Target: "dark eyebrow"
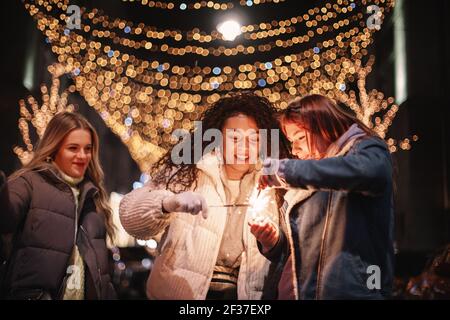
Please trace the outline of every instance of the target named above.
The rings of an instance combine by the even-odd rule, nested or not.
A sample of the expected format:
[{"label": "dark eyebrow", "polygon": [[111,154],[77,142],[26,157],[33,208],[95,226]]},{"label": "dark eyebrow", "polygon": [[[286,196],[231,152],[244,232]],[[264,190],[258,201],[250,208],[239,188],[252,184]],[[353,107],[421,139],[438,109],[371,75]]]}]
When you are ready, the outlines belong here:
[{"label": "dark eyebrow", "polygon": [[[66,147],[70,147],[73,146],[78,147],[81,145],[74,143],[69,143],[71,144],[67,144]],[[92,147],[92,144],[89,144],[84,147]]]}]

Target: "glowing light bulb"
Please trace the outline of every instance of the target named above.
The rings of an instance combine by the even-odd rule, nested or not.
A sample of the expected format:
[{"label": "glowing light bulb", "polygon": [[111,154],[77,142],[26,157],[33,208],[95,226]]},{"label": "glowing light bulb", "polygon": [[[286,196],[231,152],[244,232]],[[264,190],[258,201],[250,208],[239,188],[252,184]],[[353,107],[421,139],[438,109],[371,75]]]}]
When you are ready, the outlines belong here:
[{"label": "glowing light bulb", "polygon": [[233,20],[229,20],[222,23],[217,26],[217,30],[222,34],[224,40],[231,41],[233,41],[237,36],[241,34],[241,25],[237,22]]}]

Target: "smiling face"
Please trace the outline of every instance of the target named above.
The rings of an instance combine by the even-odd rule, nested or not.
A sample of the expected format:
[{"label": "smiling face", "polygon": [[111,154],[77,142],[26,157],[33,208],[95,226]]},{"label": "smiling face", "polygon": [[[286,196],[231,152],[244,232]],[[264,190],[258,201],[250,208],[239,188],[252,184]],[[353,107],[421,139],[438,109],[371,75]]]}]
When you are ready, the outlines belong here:
[{"label": "smiling face", "polygon": [[92,139],[90,131],[85,129],[75,129],[67,134],[62,143],[55,157],[54,161],[64,173],[74,178],[79,178],[83,177],[90,162],[92,157]]},{"label": "smiling face", "polygon": [[225,168],[227,174],[230,179],[238,179],[252,168],[257,161],[259,149],[259,136],[257,124],[254,119],[243,114],[239,114],[229,118],[226,120],[222,129],[224,158]]}]

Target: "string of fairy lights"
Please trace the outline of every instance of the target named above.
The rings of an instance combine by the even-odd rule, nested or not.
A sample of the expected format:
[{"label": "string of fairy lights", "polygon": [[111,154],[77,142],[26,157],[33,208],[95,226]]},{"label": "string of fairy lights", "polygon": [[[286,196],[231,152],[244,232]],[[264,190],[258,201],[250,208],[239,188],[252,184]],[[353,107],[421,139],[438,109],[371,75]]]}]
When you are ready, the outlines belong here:
[{"label": "string of fairy lights", "polygon": [[[161,64],[156,61],[153,61],[152,66],[156,67],[158,69],[164,69],[162,70],[168,69],[168,64]],[[185,68],[179,68],[176,66],[174,66],[174,70],[178,71],[179,73],[183,73],[183,70],[188,69],[189,69],[189,67]],[[113,56],[111,60],[114,61],[115,56],[117,52],[113,52],[110,50],[108,50],[108,54],[109,56]],[[263,70],[265,66],[269,66],[272,64],[269,62],[270,63],[260,64]],[[124,60],[128,60],[128,55],[126,54],[122,56]],[[211,70],[211,69],[207,67],[202,70],[207,72],[209,72],[205,70]],[[219,68],[215,68],[211,71],[216,71],[218,74],[217,70],[219,70]],[[226,73],[227,69],[230,70],[230,68],[225,67],[224,70]],[[199,71],[194,69],[195,73],[198,73]],[[324,45],[327,46],[327,44],[325,41]],[[227,88],[228,91],[231,88]],[[77,40],[80,41],[80,38]],[[243,77],[242,75],[239,76]],[[228,72],[231,73],[233,72]]]},{"label": "string of fairy lights", "polygon": [[[256,78],[261,79],[270,84],[276,83],[284,78],[283,75],[290,77],[295,77],[301,75],[307,68],[317,69],[321,64],[321,57],[314,51],[319,52],[321,47],[328,47],[333,40],[319,45],[316,50],[308,51],[303,54],[297,55],[288,55],[270,62],[240,65],[237,70],[231,67],[227,66],[223,68],[217,67],[213,68],[207,67],[202,68],[198,67],[193,68],[174,66],[170,69],[170,64],[167,63],[161,64],[157,61],[153,61],[151,65],[147,62],[134,58],[132,62],[127,54],[120,56],[117,51],[111,52],[110,47],[106,46],[103,51],[112,57],[109,61],[104,53],[97,61],[101,66],[106,67],[110,64],[117,68],[116,72],[120,74],[125,71],[126,75],[146,84],[155,85],[166,86],[165,82],[170,82],[170,87],[174,88],[184,83],[189,85],[182,88],[186,90],[198,91],[202,90],[210,91],[214,89],[223,90],[231,90],[234,88],[225,86],[236,78],[242,82],[248,79],[253,81],[250,85],[256,85]],[[331,62],[337,59],[338,50],[334,49],[324,50],[322,57],[322,61]],[[347,41],[342,43],[343,50],[349,47],[351,43],[348,39]],[[224,88],[210,86],[214,81],[224,85]],[[359,50],[359,46],[351,49],[356,55]],[[356,34],[356,29],[349,32],[350,36]],[[368,42],[364,39],[361,46],[366,46]],[[144,71],[149,68],[156,69],[156,71]],[[361,56],[365,54],[367,50],[362,50]],[[213,76],[209,77],[212,72]]]},{"label": "string of fairy lights", "polygon": [[[179,5],[173,2],[153,1],[143,0],[139,1],[131,0],[121,0],[124,2],[139,4],[146,7],[153,8],[163,9],[168,10],[192,10],[207,9],[220,10],[224,11],[232,9],[235,7],[233,2],[229,2],[205,1],[200,1],[192,3],[181,2]],[[253,6],[260,5],[268,3],[277,4],[283,2],[287,0],[241,0],[239,3],[240,6],[252,7]]]},{"label": "string of fairy lights", "polygon": [[[208,106],[230,92],[249,90],[266,97],[280,108],[284,108],[293,97],[310,93],[322,93],[347,104],[366,123],[384,137],[398,109],[391,99],[387,99],[379,92],[365,93],[365,78],[371,69],[371,62],[364,67],[362,61],[367,60],[368,48],[372,42],[374,30],[365,25],[363,9],[372,4],[380,7],[381,17],[394,6],[394,0],[363,0],[357,3],[351,0],[337,0],[313,7],[304,14],[282,19],[242,26],[243,40],[256,44],[224,43],[221,34],[216,31],[209,32],[195,28],[188,30],[164,30],[156,27],[107,16],[100,10],[82,8],[82,22],[80,30],[68,30],[65,25],[67,20],[66,9],[72,3],[68,0],[25,1],[25,7],[36,20],[57,58],[72,74],[75,90],[81,93],[89,105],[96,109],[109,127],[125,141],[134,141],[135,150],[146,149],[137,158],[144,159],[148,153],[160,154],[174,141],[171,133],[177,128],[192,129],[193,123]],[[179,65],[173,58],[184,55],[205,57],[220,57],[245,56],[248,62],[243,64],[233,64],[231,59],[219,65]],[[414,137],[401,140],[387,139],[392,151],[396,151],[397,147],[408,149]],[[258,61],[253,57],[276,49],[292,52],[276,56],[266,61]],[[158,53],[158,59],[140,59],[142,49]],[[152,1],[126,1],[151,7],[163,7]],[[357,80],[359,96],[353,91],[347,92],[350,84]],[[217,3],[201,1],[201,8],[213,8]],[[282,1],[253,1],[253,4],[277,4]],[[214,43],[220,41],[216,46],[203,47],[201,43]],[[279,38],[266,43],[260,43],[267,38]],[[194,40],[201,45],[190,45]],[[165,1],[165,9],[171,9]],[[185,9],[200,9],[189,6]],[[138,148],[145,144],[147,148]]]},{"label": "string of fairy lights", "polygon": [[[136,24],[131,21],[116,18],[112,21],[107,15],[103,15],[96,7],[89,12],[86,12],[86,8],[82,8],[83,15],[83,19],[90,20],[92,25],[101,25],[108,30],[104,31],[103,34],[108,37],[111,35],[111,29],[128,35],[144,37],[152,39],[157,39],[172,38],[176,41],[181,41],[183,38],[189,41],[197,41],[201,43],[214,41],[223,39],[222,34],[216,30],[209,32],[202,31],[198,28],[194,28],[184,33],[178,30],[169,30],[171,29],[160,30],[155,26],[149,26],[143,23]],[[263,22],[240,27],[246,40],[255,40],[268,37],[278,36],[285,33],[291,33],[295,32],[295,25],[299,24],[303,24],[308,28],[317,28],[319,34],[324,31],[328,31],[328,26],[323,27],[318,26],[318,22],[325,22],[335,18],[340,14],[345,14],[352,11],[356,6],[342,6],[335,4],[326,3],[323,7],[316,7],[308,10],[308,12],[301,16],[294,16],[289,19],[279,20],[274,20],[270,22]],[[363,13],[358,13],[357,18],[359,20],[363,18]],[[90,26],[84,26],[85,32],[89,31]],[[336,29],[340,22],[334,24]],[[116,33],[115,33],[111,36],[115,38]],[[44,5],[46,1],[41,1]]]},{"label": "string of fairy lights", "polygon": [[[155,27],[150,27],[140,23],[136,28],[132,28],[132,22],[115,19],[112,24],[105,15],[99,15],[97,9],[94,9],[89,13],[84,12],[83,17],[88,20],[92,21],[93,25],[101,23],[105,28],[111,29],[105,30],[93,29],[91,34],[95,37],[104,38],[110,38],[115,43],[135,49],[143,48],[153,51],[162,51],[172,55],[181,55],[192,53],[206,56],[210,53],[218,56],[223,54],[228,55],[236,55],[240,53],[248,54],[252,54],[258,51],[262,52],[269,51],[275,47],[286,47],[304,43],[314,36],[314,32],[311,30],[303,36],[293,37],[285,41],[280,40],[255,47],[251,46],[245,47],[241,45],[234,48],[227,48],[223,46],[216,48],[206,48],[194,46],[186,46],[182,48],[172,47],[167,44],[155,45],[152,42],[144,40],[139,41],[117,36],[115,32],[109,31],[113,28],[117,28],[125,34],[136,35],[140,35],[145,34],[147,38],[163,39],[167,36],[172,36],[177,42],[184,38],[180,32],[174,30],[154,31]],[[263,30],[263,31],[247,34],[246,38],[255,40],[287,33],[292,33],[296,29],[288,27],[305,20],[308,28],[317,26],[317,20],[309,21],[310,17],[316,13],[323,13],[323,15],[318,15],[317,19],[321,21],[327,21],[332,18],[336,18],[338,13],[347,13],[353,10],[354,6],[342,7],[328,4],[321,8],[317,7],[309,10],[307,14],[282,21],[273,21],[270,23],[262,23],[255,25],[243,26],[241,29],[244,34],[250,30]],[[329,26],[321,26],[317,28],[317,34],[321,34],[344,27],[350,23],[350,20],[359,21],[362,17],[362,13],[358,13],[350,18],[342,19]],[[207,42],[217,38],[219,33],[214,30],[211,35],[206,35],[195,27],[185,38],[188,40],[193,39],[202,42]],[[50,6],[48,1],[36,1],[41,6],[49,10]],[[83,30],[86,32],[92,31],[90,25],[83,25]],[[58,6],[64,9],[64,5],[61,1],[56,1]],[[272,25],[277,26],[281,27],[271,31]],[[335,8],[337,12],[331,12],[329,8]],[[61,14],[61,20],[65,18],[65,14]]]}]

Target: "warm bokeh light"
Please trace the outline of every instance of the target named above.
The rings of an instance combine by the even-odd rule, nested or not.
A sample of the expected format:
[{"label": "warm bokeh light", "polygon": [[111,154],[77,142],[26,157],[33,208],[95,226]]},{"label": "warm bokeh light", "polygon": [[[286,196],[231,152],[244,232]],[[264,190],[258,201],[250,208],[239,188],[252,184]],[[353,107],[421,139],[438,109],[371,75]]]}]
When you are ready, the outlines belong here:
[{"label": "warm bokeh light", "polygon": [[[379,133],[384,137],[398,110],[392,98],[386,99],[383,94],[375,90],[366,93],[364,72],[368,73],[373,61],[368,56],[368,48],[373,41],[375,31],[366,27],[364,6],[369,3],[380,6],[382,16],[394,6],[394,0],[372,0],[359,4],[349,0],[339,0],[310,8],[303,13],[281,19],[256,23],[240,27],[241,36],[235,39],[236,43],[226,47],[216,40],[222,39],[222,35],[216,30],[209,32],[195,28],[187,31],[171,30],[125,20],[119,17],[110,17],[100,10],[81,8],[82,21],[81,30],[69,30],[65,28],[66,18],[65,11],[70,4],[70,0],[25,1],[26,10],[36,19],[38,29],[42,31],[61,65],[69,72],[74,81],[74,89],[84,97],[87,103],[99,113],[108,127],[124,141],[143,170],[161,154],[173,143],[172,132],[177,129],[192,130],[193,124],[207,107],[225,95],[242,90],[252,90],[257,94],[266,97],[282,110],[292,98],[311,93],[321,93],[344,102]],[[185,55],[191,57],[222,57],[220,65],[208,64],[178,65],[172,57]],[[142,53],[147,51],[157,54],[157,59],[142,59]],[[409,144],[403,140],[392,145],[407,149]],[[246,63],[234,63],[234,56],[246,57]],[[282,1],[255,1],[251,4],[275,4]],[[160,6],[155,2],[133,1],[152,7]],[[292,53],[269,55],[274,50],[288,50]],[[265,53],[272,58],[260,61],[258,53]],[[359,94],[351,91],[354,82]],[[174,5],[173,9],[178,11],[180,5]]]},{"label": "warm bokeh light", "polygon": [[237,21],[231,20],[229,20],[222,23],[217,26],[217,30],[221,33],[224,40],[231,41],[235,40],[235,38],[241,34],[241,26]]}]

